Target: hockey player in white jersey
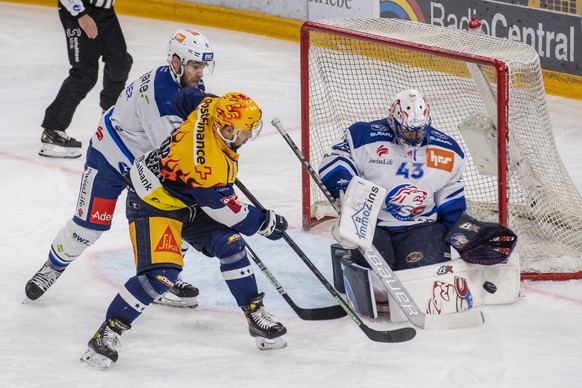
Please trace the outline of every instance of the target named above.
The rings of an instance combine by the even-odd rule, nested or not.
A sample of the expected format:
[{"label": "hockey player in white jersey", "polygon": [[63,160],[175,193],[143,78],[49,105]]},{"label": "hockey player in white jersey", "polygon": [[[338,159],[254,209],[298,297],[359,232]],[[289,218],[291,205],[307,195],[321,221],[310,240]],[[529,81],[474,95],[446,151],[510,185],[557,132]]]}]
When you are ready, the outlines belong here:
[{"label": "hockey player in white jersey", "polygon": [[[204,91],[205,87],[202,78],[205,72],[212,72],[214,65],[214,52],[206,37],[194,30],[178,30],[171,38],[168,45],[168,64],[146,73],[128,85],[120,95],[115,105],[102,115],[96,132],[92,138],[88,147],[84,172],[82,176],[75,214],[57,234],[52,243],[47,260],[42,267],[26,284],[25,290],[28,300],[35,300],[41,297],[54,283],[68,266],[90,246],[94,244],[104,232],[110,229],[114,211],[118,198],[127,186],[124,176],[133,164],[134,158],[156,147],[173,131],[180,126],[184,119],[174,112],[172,99],[182,87],[194,87]],[[179,278],[170,292],[181,298],[165,297],[158,301],[196,308],[198,289]]]},{"label": "hockey player in white jersey", "polygon": [[442,239],[466,208],[462,175],[464,168],[464,154],[455,140],[431,126],[430,108],[422,94],[415,89],[407,89],[396,95],[390,108],[388,118],[365,123],[355,123],[346,130],[341,138],[323,158],[319,171],[322,181],[337,199],[346,188],[353,176],[359,176],[386,189],[388,194],[379,215],[374,243],[394,270],[407,269],[450,260],[450,248]]}]

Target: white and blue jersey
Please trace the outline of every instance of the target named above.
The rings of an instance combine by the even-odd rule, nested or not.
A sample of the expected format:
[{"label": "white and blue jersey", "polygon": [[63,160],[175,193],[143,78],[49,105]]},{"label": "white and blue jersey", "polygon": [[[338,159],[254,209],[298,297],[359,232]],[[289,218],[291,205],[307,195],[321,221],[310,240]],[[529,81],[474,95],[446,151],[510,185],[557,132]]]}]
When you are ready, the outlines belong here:
[{"label": "white and blue jersey", "polygon": [[378,226],[385,227],[391,230],[399,230],[423,222],[441,222],[449,229],[466,208],[462,174],[464,170],[464,154],[455,140],[432,127],[427,127],[426,137],[416,149],[399,143],[393,130],[384,119],[365,123],[361,122],[351,125],[324,156],[320,165],[319,174],[326,187],[337,199],[340,191],[344,191],[353,176],[359,176],[385,188],[387,195],[378,217]]},{"label": "white and blue jersey", "polygon": [[[134,163],[135,157],[143,154],[159,146],[184,120],[174,111],[173,98],[181,88],[174,75],[166,65],[146,73],[127,86],[120,95],[115,105],[102,115],[96,132],[91,139],[88,147],[84,173],[82,179],[74,222],[89,229],[106,230],[110,228],[114,210],[118,197],[127,186],[123,177]],[[201,80],[198,87],[202,92],[205,86]]]}]

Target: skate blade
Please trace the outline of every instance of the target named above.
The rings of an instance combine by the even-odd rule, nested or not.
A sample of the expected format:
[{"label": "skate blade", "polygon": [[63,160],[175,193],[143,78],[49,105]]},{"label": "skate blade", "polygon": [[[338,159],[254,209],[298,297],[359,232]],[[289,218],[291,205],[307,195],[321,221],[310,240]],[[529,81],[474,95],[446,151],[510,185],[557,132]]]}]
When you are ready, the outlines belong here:
[{"label": "skate blade", "polygon": [[198,301],[197,297],[187,298],[182,298],[178,297],[171,293],[167,293],[157,298],[153,301],[156,304],[164,305],[173,307],[190,308],[196,308],[198,305]]},{"label": "skate blade", "polygon": [[67,159],[76,158],[82,156],[82,149],[80,148],[64,147],[56,145],[42,143],[41,148],[38,155],[45,157],[58,158],[63,158]]},{"label": "skate blade", "polygon": [[113,363],[112,360],[102,355],[97,353],[92,349],[88,348],[84,354],[80,359],[84,364],[89,366],[95,369],[103,371],[108,369],[111,365]]},{"label": "skate blade", "polygon": [[273,339],[269,339],[262,337],[255,337],[256,345],[259,350],[274,350],[283,349],[287,347],[287,343],[284,337],[285,336],[281,336]]}]

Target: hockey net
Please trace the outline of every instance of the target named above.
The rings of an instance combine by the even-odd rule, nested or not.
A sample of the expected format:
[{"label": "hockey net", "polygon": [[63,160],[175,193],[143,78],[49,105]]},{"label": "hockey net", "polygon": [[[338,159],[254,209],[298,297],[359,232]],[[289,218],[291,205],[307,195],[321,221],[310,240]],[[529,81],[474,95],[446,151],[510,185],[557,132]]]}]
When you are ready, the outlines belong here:
[{"label": "hockey net", "polygon": [[[522,278],[559,280],[582,277],[582,198],[569,176],[561,160],[554,140],[547,106],[539,57],[534,49],[526,44],[475,33],[397,19],[331,19],[305,23],[301,34],[302,152],[316,170],[323,154],[348,126],[357,121],[369,121],[386,117],[388,105],[394,95],[405,88],[415,88],[421,91],[430,103],[433,126],[453,137],[465,151],[467,164],[464,179],[469,213],[480,220],[506,223],[520,236],[516,252],[520,254]],[[493,135],[498,150],[494,175],[481,174],[458,127],[466,118],[475,113],[491,116],[497,131]],[[303,177],[303,214],[304,228],[308,229],[324,217],[333,216],[334,211],[305,171]],[[478,66],[493,100],[493,107],[484,99],[483,88],[469,70]]]}]

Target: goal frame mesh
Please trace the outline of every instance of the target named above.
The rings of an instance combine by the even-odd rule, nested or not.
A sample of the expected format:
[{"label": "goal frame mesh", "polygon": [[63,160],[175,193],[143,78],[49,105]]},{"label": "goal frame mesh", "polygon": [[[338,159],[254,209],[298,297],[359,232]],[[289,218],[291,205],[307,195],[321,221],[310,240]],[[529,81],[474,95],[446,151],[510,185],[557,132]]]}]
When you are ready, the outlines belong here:
[{"label": "goal frame mesh", "polygon": [[[308,162],[316,169],[318,160],[311,161],[310,140],[311,124],[310,109],[310,37],[312,33],[323,33],[389,47],[462,61],[478,65],[487,66],[495,71],[497,115],[496,119],[497,137],[497,167],[498,171],[497,182],[497,221],[505,225],[510,225],[510,216],[508,208],[510,192],[509,187],[509,172],[508,158],[509,136],[508,130],[510,103],[510,63],[497,57],[458,51],[428,45],[416,42],[411,42],[387,36],[382,36],[354,30],[347,29],[328,24],[328,20],[304,23],[301,29],[300,46],[301,86],[301,146],[302,152]],[[308,172],[302,169],[302,218],[303,228],[307,230],[328,217],[318,220],[312,216],[312,196],[313,190],[318,190],[312,183]],[[578,271],[547,273],[541,273],[533,272],[522,272],[522,279],[543,280],[561,280],[577,278],[582,278],[582,272]]]}]

